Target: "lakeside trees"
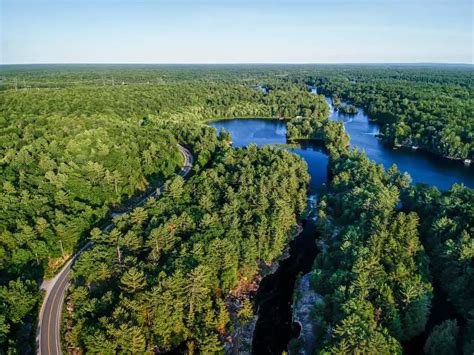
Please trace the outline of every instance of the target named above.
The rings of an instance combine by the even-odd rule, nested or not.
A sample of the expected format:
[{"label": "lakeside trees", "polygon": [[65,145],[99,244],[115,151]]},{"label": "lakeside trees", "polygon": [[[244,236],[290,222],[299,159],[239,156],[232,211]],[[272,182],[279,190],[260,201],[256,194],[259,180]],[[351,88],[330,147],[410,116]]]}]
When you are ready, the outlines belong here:
[{"label": "lakeside trees", "polygon": [[412,186],[409,176],[398,172],[395,165],[388,170],[368,159],[364,153],[356,149],[348,150],[349,140],[343,129],[342,124],[326,120],[313,127],[318,139],[323,141],[330,154],[330,185],[322,191],[318,205],[318,229],[322,237],[319,241],[321,252],[317,257],[312,272],[312,284],[315,291],[322,296],[322,301],[314,304],[314,311],[316,353],[402,353],[404,343],[425,332],[430,314],[433,277],[449,296],[444,302],[453,304],[457,312],[454,318],[462,319],[461,328],[455,319],[444,319],[442,323],[430,326],[431,334],[427,339],[424,349],[428,355],[442,349],[447,353],[472,352],[474,341],[473,295],[472,242],[473,190],[456,184],[447,192],[443,193],[423,185]]},{"label": "lakeside trees", "polygon": [[[398,210],[401,190],[410,186],[410,178],[399,173],[395,166],[386,172],[382,166],[370,161],[363,152],[349,149],[349,139],[341,122],[330,122],[327,118],[313,126],[312,135],[306,138],[321,140],[329,152],[331,183],[322,192],[319,200],[317,228],[321,236],[320,240],[321,250],[315,261],[312,273],[312,284],[314,289],[323,299],[314,306],[316,353],[402,353],[402,343],[423,332],[428,320],[432,290],[427,257],[419,239],[418,231],[419,219],[415,212],[407,214]],[[292,126],[291,135],[298,130],[298,126]]]},{"label": "lakeside trees", "polygon": [[318,331],[318,351],[334,353],[354,352],[379,353],[401,353],[401,343],[423,332],[429,315],[430,301],[432,296],[426,255],[418,237],[419,217],[414,213],[407,214],[397,210],[401,188],[409,184],[409,180],[394,169],[388,172],[367,158],[364,153],[354,150],[345,150],[331,161],[332,180],[327,190],[323,192],[318,205],[319,209],[318,228],[322,235],[323,247],[315,262],[312,283],[314,288],[323,298],[322,303],[315,305],[315,317]]},{"label": "lakeside trees", "polygon": [[[357,106],[362,106],[371,118],[382,125],[381,138],[390,145],[416,146],[441,156],[453,159],[474,159],[474,147],[472,138],[473,76],[472,69],[463,67],[401,66],[287,66],[265,67],[260,66],[212,67],[205,69],[194,66],[143,66],[134,68],[120,65],[83,67],[61,66],[55,71],[47,66],[8,68],[2,72],[5,78],[2,95],[6,103],[3,108],[10,118],[18,112],[34,115],[54,113],[72,115],[99,113],[142,118],[151,115],[183,120],[183,115],[193,120],[206,121],[217,118],[240,117],[313,117],[317,122],[325,117],[325,111],[319,108],[319,101],[307,92],[307,84],[317,84],[319,92],[331,95],[336,108],[351,114],[357,112]],[[312,132],[306,123],[296,122],[304,136],[310,136]],[[21,90],[12,90],[14,82],[19,80],[32,83]],[[115,78],[120,85],[110,85],[109,78]],[[51,89],[32,90],[32,87],[56,87]],[[256,85],[265,86],[265,91],[255,89]],[[341,99],[348,100],[350,105],[342,105]]]},{"label": "lakeside trees", "polygon": [[343,105],[338,108],[338,112],[339,111],[344,114],[350,115],[354,115],[358,113],[358,109],[356,106],[352,105],[348,104],[350,105]]},{"label": "lakeside trees", "polygon": [[[308,93],[307,84],[316,82],[323,92],[332,93],[335,104],[344,99],[361,106],[383,126],[384,139],[391,144],[418,145],[437,154],[458,159],[472,156],[472,70],[449,68],[383,68],[291,66],[245,68],[130,68],[116,67],[104,68],[3,70],[0,96],[2,211],[0,219],[0,350],[26,350],[33,333],[39,298],[38,284],[45,275],[49,277],[88,235],[98,245],[78,261],[74,289],[68,301],[75,306],[68,325],[68,344],[98,350],[144,351],[156,341],[163,350],[187,341],[188,346],[213,351],[221,348],[219,336],[225,332],[228,319],[223,292],[230,289],[239,278],[253,274],[259,260],[272,261],[288,242],[288,226],[294,223],[295,205],[303,203],[304,168],[290,160],[252,147],[248,153],[222,153],[230,138],[226,133],[217,138],[213,129],[202,124],[216,118],[249,117],[288,118],[288,139],[320,139],[330,151],[334,181],[321,200],[319,221],[329,247],[318,262],[320,276],[314,277],[332,308],[315,310],[319,320],[334,326],[334,337],[325,337],[324,349],[400,350],[400,342],[420,333],[425,326],[430,300],[429,275],[439,282],[463,318],[463,322],[444,322],[434,330],[425,348],[433,350],[439,333],[456,340],[472,353],[474,334],[472,295],[472,190],[456,186],[448,193],[409,187],[408,178],[392,169],[384,172],[358,153],[348,151],[349,142],[342,123],[327,120],[328,109],[323,97]],[[191,185],[176,177],[166,185],[166,198],[118,220],[117,228],[107,235],[91,228],[103,220],[110,210],[135,194],[171,176],[181,163],[176,143],[184,143],[194,152],[196,176]],[[280,181],[285,187],[291,179],[293,193],[271,199]],[[275,167],[273,159],[302,174],[303,180],[285,177],[288,168]],[[16,76],[24,80],[25,86],[10,86]],[[261,175],[274,176],[274,172],[282,181],[266,180]],[[254,89],[254,85],[264,85],[268,92]],[[237,185],[244,185],[246,190],[235,192]],[[164,325],[172,321],[172,332]],[[152,301],[154,312],[145,304]],[[197,282],[190,284],[188,273]],[[400,211],[399,194],[403,203]]]},{"label": "lakeside trees", "polygon": [[[299,117],[290,120],[287,125],[287,138],[290,142],[295,141],[300,141],[309,140],[318,141],[324,144],[330,155],[335,159],[342,153],[347,152],[349,145],[349,138],[345,131],[343,122],[330,121],[327,116],[324,118],[319,119]],[[327,106],[323,96],[320,96],[324,102],[325,108],[323,111],[327,111]]]},{"label": "lakeside trees", "polygon": [[316,95],[314,98],[315,106],[314,110],[303,116],[300,115],[290,119],[287,125],[287,138],[289,141],[306,140],[324,140],[324,136],[322,130],[328,121],[329,107],[327,104],[323,95]]},{"label": "lakeside trees", "polygon": [[[434,354],[442,350],[446,353],[472,353],[474,341],[473,293],[472,210],[474,203],[473,190],[456,184],[446,193],[423,185],[411,186],[409,177],[401,174],[393,167],[386,171],[357,150],[340,150],[338,155],[331,154],[332,182],[322,193],[318,206],[319,210],[318,229],[322,235],[322,250],[314,263],[312,283],[314,290],[322,296],[323,301],[313,305],[319,346],[316,350],[321,353],[362,352],[376,353],[403,352],[402,344],[425,331],[429,331],[424,347],[426,354]],[[432,281],[448,295],[440,307],[454,306],[455,314],[426,330],[426,326],[431,313]],[[433,312],[445,311],[435,308]]]},{"label": "lakeside trees", "polygon": [[[269,263],[282,254],[296,224],[296,219],[305,207],[306,187],[309,177],[306,171],[306,163],[299,157],[283,150],[267,148],[260,149],[252,145],[244,149],[227,149],[217,155],[210,167],[202,170],[185,183],[178,177],[168,183],[165,194],[158,200],[151,201],[142,209],[135,209],[131,214],[116,218],[116,227],[108,234],[95,229],[91,236],[95,245],[80,257],[74,267],[72,290],[66,301],[75,311],[66,321],[68,346],[79,347],[89,352],[100,351],[106,345],[108,351],[144,351],[157,345],[160,350],[169,350],[186,342],[189,351],[212,352],[222,350],[222,340],[229,318],[225,302],[227,293],[243,278],[250,280],[258,269],[260,260]],[[136,336],[134,341],[123,341],[125,334]]]},{"label": "lakeside trees", "polygon": [[[403,193],[403,205],[405,209],[418,213],[422,222],[420,230],[421,237],[430,258],[431,269],[433,277],[447,295],[447,301],[453,305],[457,316],[463,321],[458,324],[454,321],[446,321],[434,328],[426,346],[432,354],[437,343],[436,339],[437,333],[450,333],[452,338],[451,343],[443,345],[450,348],[452,352],[459,352],[463,350],[466,355],[474,350],[474,269],[473,265],[474,255],[474,241],[472,237],[474,233],[474,191],[461,185],[453,185],[449,191],[441,192],[435,188],[419,185],[408,189]],[[462,338],[461,345],[456,340],[459,334]]]},{"label": "lakeside trees", "polygon": [[[322,75],[308,80],[313,84],[317,84],[319,91],[336,97],[336,104],[341,97],[355,105],[362,106],[371,119],[381,124],[381,139],[391,145],[416,146],[441,156],[453,159],[474,159],[474,143],[473,139],[474,123],[472,116],[474,104],[473,76],[472,70],[466,69],[439,70],[435,68],[427,69],[383,69],[357,68],[353,67],[343,73],[335,70],[322,71]],[[340,110],[347,111],[352,106],[341,106]],[[351,108],[351,113],[355,111]]]}]

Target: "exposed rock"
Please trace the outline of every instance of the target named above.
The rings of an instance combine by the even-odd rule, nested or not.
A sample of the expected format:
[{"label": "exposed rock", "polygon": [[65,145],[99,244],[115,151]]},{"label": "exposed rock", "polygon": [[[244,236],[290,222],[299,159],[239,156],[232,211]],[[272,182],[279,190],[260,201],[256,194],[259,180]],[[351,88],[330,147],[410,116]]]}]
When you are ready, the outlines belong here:
[{"label": "exposed rock", "polygon": [[300,279],[296,289],[296,300],[293,306],[293,321],[299,324],[301,329],[300,334],[297,341],[298,345],[298,349],[290,349],[289,354],[311,354],[314,352],[315,330],[315,324],[311,315],[314,305],[319,302],[323,302],[321,296],[315,292],[311,286],[311,278],[314,272],[309,272]]},{"label": "exposed rock", "polygon": [[[253,335],[258,316],[256,315],[242,324],[238,319],[237,315],[245,300],[251,300],[257,291],[261,280],[266,276],[274,273],[278,268],[280,262],[290,256],[289,251],[289,242],[282,255],[276,260],[270,264],[260,263],[259,268],[260,271],[250,280],[242,278],[234,289],[230,291],[226,299],[226,303],[230,318],[229,332],[224,339],[224,348],[225,354],[251,354]],[[302,225],[297,225],[292,237],[293,238],[297,237],[303,230]]]}]

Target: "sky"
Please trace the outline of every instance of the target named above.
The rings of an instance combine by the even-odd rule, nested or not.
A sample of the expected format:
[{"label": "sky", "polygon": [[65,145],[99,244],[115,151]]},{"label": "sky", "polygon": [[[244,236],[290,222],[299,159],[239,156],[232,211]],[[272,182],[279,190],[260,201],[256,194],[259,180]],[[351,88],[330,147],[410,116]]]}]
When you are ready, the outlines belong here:
[{"label": "sky", "polygon": [[436,63],[473,63],[473,0],[467,0],[199,0],[0,0],[0,64],[58,63],[405,63],[425,62]]}]

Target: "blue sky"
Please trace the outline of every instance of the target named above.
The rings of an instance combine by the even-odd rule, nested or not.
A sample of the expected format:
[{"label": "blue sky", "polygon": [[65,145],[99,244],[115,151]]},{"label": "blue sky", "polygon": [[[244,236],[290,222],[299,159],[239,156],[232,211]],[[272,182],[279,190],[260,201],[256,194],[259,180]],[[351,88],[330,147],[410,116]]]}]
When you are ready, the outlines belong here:
[{"label": "blue sky", "polygon": [[473,6],[471,0],[243,0],[137,0],[0,0],[0,46],[0,63],[9,63],[283,63],[430,62],[473,63]]}]

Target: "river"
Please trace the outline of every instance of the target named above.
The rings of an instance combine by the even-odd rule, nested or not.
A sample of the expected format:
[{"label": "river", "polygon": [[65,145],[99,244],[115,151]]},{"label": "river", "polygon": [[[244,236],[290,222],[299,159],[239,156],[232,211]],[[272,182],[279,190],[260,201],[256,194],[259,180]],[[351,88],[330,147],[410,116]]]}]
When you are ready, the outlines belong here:
[{"label": "river", "polygon": [[[318,190],[323,183],[327,182],[327,166],[328,158],[322,147],[312,144],[305,144],[301,148],[289,150],[301,156],[307,163],[311,178],[308,197],[309,204],[313,207],[302,233],[290,243],[289,257],[281,261],[276,272],[263,278],[254,300],[257,310],[258,317],[252,346],[254,354],[280,354],[287,349],[288,341],[299,333],[292,324],[291,307],[293,290],[297,275],[309,272],[317,252],[315,241],[316,235],[313,219],[315,211],[315,203]],[[343,115],[333,109],[330,99],[326,98],[331,110],[330,119],[344,122],[346,131],[350,137],[352,146],[356,146],[365,151],[368,157],[388,168],[395,163],[400,171],[409,173],[415,183],[424,183],[435,186],[442,190],[447,190],[454,183],[461,183],[472,188],[474,187],[474,168],[465,166],[460,162],[437,157],[425,152],[408,149],[392,149],[382,144],[376,137],[378,130],[377,124],[370,122],[361,108],[356,115]],[[254,143],[260,146],[267,144],[286,144],[286,123],[282,121],[259,119],[234,119],[210,123],[219,131],[222,127],[232,134],[234,147],[242,147]]]}]

